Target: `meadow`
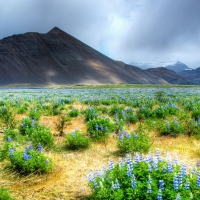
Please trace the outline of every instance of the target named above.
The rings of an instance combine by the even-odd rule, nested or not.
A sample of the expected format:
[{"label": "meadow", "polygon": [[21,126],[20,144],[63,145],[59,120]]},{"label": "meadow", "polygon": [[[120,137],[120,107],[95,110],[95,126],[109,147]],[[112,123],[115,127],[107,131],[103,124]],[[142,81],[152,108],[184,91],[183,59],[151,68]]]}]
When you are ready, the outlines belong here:
[{"label": "meadow", "polygon": [[0,199],[133,199],[180,199],[184,200],[191,199],[200,200],[200,88],[191,86],[167,87],[134,85],[130,86],[121,84],[116,86],[79,86],[71,88],[4,89],[0,89]]}]

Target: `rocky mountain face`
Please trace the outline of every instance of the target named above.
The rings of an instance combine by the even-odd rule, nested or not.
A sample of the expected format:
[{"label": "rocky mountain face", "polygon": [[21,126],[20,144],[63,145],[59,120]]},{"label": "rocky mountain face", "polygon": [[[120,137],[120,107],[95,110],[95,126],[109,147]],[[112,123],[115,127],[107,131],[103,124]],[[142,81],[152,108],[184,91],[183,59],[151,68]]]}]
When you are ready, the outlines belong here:
[{"label": "rocky mountain face", "polygon": [[161,67],[157,68],[153,68],[145,70],[147,72],[161,78],[162,79],[163,79],[167,82],[173,84],[185,84],[183,85],[191,84],[195,84],[193,85],[199,84],[199,82],[190,77],[184,77],[179,75],[173,71],[165,68],[164,67]]},{"label": "rocky mountain face", "polygon": [[30,83],[37,84],[91,84],[114,83],[124,82],[125,83],[132,83],[159,84],[166,83],[166,81],[136,67],[124,64],[123,62],[118,62],[111,59],[102,54],[63,31],[56,27],[52,29],[52,30],[45,34],[33,33],[28,33],[11,36],[0,40],[0,85],[11,84],[26,84]]},{"label": "rocky mountain face", "polygon": [[199,84],[200,84],[200,66],[199,68],[191,70],[185,70],[177,73],[181,76],[188,77],[194,80]]},{"label": "rocky mountain face", "polygon": [[165,67],[166,68],[170,70],[172,70],[177,73],[183,71],[187,70],[191,70],[188,66],[183,63],[178,61],[179,62],[173,63],[175,64],[170,64]]}]

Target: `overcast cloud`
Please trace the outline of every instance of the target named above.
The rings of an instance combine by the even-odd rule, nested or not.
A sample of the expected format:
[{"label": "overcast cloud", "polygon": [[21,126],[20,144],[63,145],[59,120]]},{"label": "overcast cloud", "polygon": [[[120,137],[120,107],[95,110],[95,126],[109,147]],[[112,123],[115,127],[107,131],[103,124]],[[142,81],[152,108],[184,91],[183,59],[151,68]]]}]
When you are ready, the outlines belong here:
[{"label": "overcast cloud", "polygon": [[28,32],[36,32],[45,33],[56,26],[92,47],[110,57],[116,60],[121,60],[127,63],[132,62],[151,62],[174,61],[180,61],[193,68],[200,67],[200,0],[5,0],[0,0],[0,39],[14,34],[18,34]]}]

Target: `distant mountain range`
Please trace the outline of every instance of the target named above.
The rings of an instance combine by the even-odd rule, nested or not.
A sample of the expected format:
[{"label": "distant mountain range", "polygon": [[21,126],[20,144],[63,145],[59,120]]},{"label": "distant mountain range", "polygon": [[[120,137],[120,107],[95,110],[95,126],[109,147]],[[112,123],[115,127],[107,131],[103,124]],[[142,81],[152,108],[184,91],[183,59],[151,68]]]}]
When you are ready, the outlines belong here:
[{"label": "distant mountain range", "polygon": [[153,68],[164,67],[164,68],[172,70],[176,72],[180,72],[186,70],[191,70],[191,68],[190,68],[185,64],[179,61],[171,61],[167,62],[159,62],[155,63],[157,62],[149,63],[135,63],[133,62],[129,64],[131,64],[138,67],[142,69],[146,69]]},{"label": "distant mountain range", "polygon": [[[10,36],[0,40],[0,85],[15,84],[41,84],[45,85],[54,84],[95,84],[118,83],[131,83],[154,84],[200,84],[200,76],[195,76],[194,74],[199,71],[189,70],[195,73],[189,75],[186,73],[181,74],[183,70],[189,71],[188,67],[182,63],[178,62],[174,63],[169,63],[163,68],[152,69],[144,70],[140,69],[140,65],[129,65],[122,62],[113,60],[92,48],[70,35],[56,27],[45,34],[35,33],[28,33]],[[173,71],[169,70],[170,66],[173,67]],[[174,71],[177,71],[178,75]],[[187,76],[193,76],[190,78]]]}]

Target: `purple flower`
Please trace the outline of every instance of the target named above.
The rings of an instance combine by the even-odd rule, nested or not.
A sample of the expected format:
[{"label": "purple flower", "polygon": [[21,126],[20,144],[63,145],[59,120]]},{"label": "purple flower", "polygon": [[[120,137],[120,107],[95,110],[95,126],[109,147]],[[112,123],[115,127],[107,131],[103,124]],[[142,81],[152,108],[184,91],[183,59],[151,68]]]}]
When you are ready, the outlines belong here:
[{"label": "purple flower", "polygon": [[12,141],[11,137],[8,137],[8,142],[12,142]]},{"label": "purple flower", "polygon": [[38,146],[38,150],[41,154],[43,149],[41,144],[39,144]]}]

